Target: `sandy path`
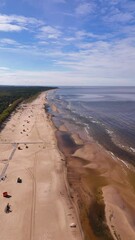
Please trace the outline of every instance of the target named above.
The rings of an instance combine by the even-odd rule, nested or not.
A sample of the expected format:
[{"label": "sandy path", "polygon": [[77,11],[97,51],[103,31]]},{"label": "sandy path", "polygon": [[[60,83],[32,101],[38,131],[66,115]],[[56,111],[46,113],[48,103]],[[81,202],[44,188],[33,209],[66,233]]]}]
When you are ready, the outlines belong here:
[{"label": "sandy path", "polygon": [[[67,240],[82,239],[73,207],[69,198],[68,197],[65,184],[63,171],[64,167],[60,152],[58,151],[54,134],[54,130],[44,111],[45,94],[43,92],[34,102],[21,106],[20,108],[16,113],[12,115],[11,119],[0,134],[0,174],[2,178],[6,173],[7,177],[4,181],[0,180],[0,239],[5,240],[54,240]],[[9,201],[12,211],[11,213],[6,214],[4,210],[6,205]],[[8,192],[11,198],[3,198],[2,194],[5,190]],[[17,183],[17,177],[22,178],[22,184]],[[70,225],[73,221],[76,225],[76,228],[71,228]]]}]

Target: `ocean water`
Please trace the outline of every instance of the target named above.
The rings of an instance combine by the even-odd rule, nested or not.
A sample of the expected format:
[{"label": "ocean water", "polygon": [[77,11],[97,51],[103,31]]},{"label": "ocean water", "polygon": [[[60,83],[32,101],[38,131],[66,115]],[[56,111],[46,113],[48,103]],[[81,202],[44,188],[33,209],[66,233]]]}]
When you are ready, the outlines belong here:
[{"label": "ocean water", "polygon": [[51,92],[48,95],[48,99],[51,104],[55,104],[59,111],[58,113],[53,113],[55,117],[54,118],[55,123],[64,124],[70,128],[75,130],[79,132],[86,132],[88,139],[90,135],[100,144],[108,150],[112,152],[119,157],[132,162],[135,163],[135,87],[67,87],[63,87]]}]

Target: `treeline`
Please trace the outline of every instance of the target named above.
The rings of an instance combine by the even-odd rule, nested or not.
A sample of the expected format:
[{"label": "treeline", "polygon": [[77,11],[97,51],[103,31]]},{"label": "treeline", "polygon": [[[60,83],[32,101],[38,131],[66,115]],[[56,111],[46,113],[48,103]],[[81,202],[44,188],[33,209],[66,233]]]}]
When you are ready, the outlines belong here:
[{"label": "treeline", "polygon": [[4,122],[14,110],[22,100],[22,98],[21,98],[19,99],[18,99],[15,101],[0,114],[0,124]]},{"label": "treeline", "polygon": [[0,86],[0,124],[11,114],[18,105],[21,102],[28,99],[33,97],[42,92],[45,91],[53,89],[56,89],[53,87],[39,87],[35,86],[31,87],[27,87],[9,86]]}]

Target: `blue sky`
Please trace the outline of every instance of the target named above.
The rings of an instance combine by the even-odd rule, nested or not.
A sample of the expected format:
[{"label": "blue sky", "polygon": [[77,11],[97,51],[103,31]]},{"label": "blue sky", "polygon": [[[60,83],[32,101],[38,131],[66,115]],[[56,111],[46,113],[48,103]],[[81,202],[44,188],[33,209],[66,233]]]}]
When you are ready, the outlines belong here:
[{"label": "blue sky", "polygon": [[31,85],[81,85],[85,86],[102,85],[128,85],[135,86],[135,0],[18,0],[0,0],[0,84]]}]

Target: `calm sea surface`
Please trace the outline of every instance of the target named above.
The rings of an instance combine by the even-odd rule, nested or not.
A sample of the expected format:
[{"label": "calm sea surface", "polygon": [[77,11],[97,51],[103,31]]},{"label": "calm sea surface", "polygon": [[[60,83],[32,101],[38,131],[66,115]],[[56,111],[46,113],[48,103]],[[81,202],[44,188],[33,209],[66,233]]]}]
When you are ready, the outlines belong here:
[{"label": "calm sea surface", "polygon": [[108,150],[116,154],[120,157],[124,157],[130,160],[135,162],[135,87],[64,87],[49,93],[48,96],[49,102],[55,104],[59,110],[59,113],[55,113],[55,121],[69,126],[70,129],[73,125],[77,132],[80,129],[86,133],[91,136]]}]

